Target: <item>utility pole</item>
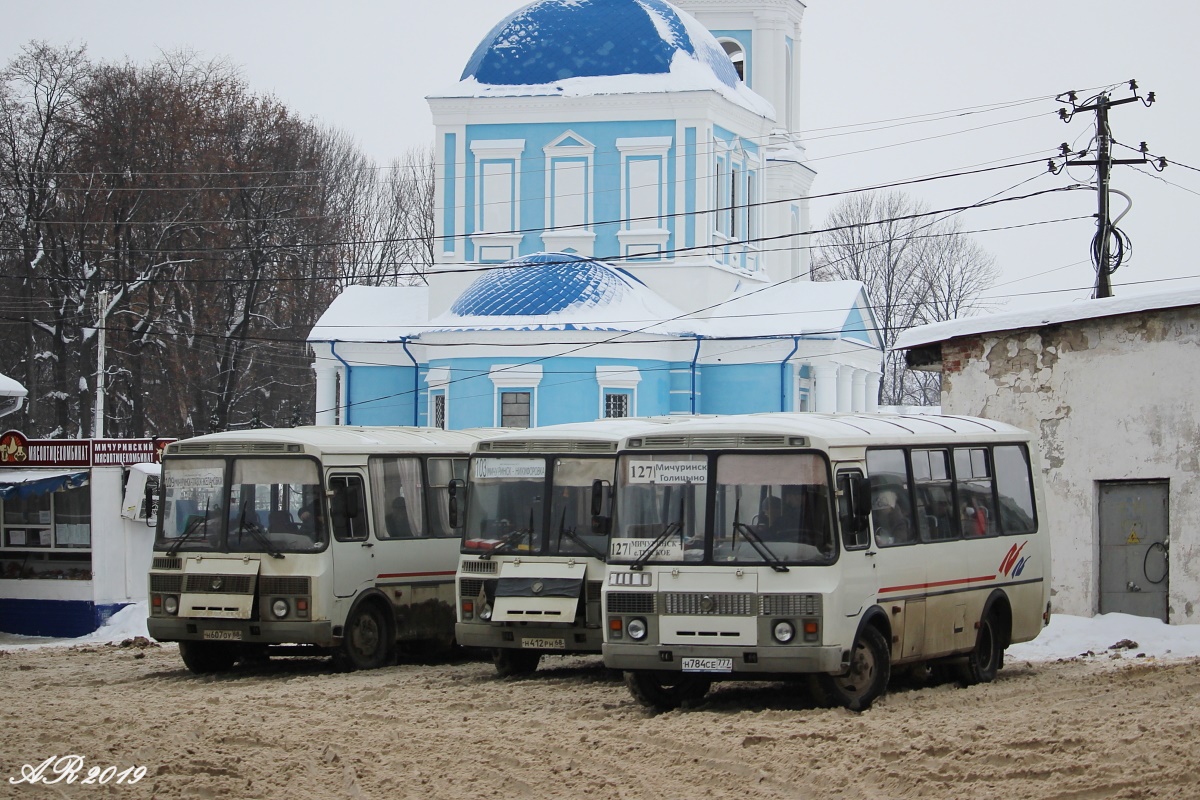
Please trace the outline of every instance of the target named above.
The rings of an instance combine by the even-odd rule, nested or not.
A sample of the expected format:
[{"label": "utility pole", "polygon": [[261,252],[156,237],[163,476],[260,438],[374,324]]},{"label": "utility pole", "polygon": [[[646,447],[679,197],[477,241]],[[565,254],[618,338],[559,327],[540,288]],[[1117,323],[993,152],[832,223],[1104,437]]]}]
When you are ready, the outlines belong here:
[{"label": "utility pole", "polygon": [[102,290],[98,293],[97,348],[98,346],[95,409],[95,416],[93,438],[104,438],[105,408],[106,339],[106,318],[108,306],[110,299],[110,291]]},{"label": "utility pole", "polygon": [[[1129,80],[1129,90],[1135,94],[1131,97],[1113,101],[1107,90],[1078,105],[1076,92],[1070,91],[1058,96],[1057,100],[1071,102],[1071,109],[1060,108],[1059,117],[1068,124],[1077,112],[1096,111],[1096,157],[1090,160],[1072,159],[1068,144],[1061,144],[1062,165],[1057,165],[1054,160],[1050,160],[1050,171],[1056,175],[1068,166],[1097,166],[1097,231],[1092,244],[1092,257],[1097,274],[1094,298],[1112,297],[1111,275],[1120,265],[1124,257],[1124,247],[1114,259],[1111,246],[1114,236],[1122,237],[1118,241],[1126,241],[1110,217],[1109,203],[1111,166],[1126,164],[1153,164],[1159,171],[1166,166],[1166,159],[1158,159],[1158,165],[1149,160],[1146,142],[1141,143],[1141,157],[1130,159],[1112,159],[1112,139],[1107,112],[1112,107],[1140,100],[1147,108],[1155,102],[1155,93],[1150,91],[1144,100],[1138,93],[1136,80]],[[1085,150],[1080,156],[1089,154]]]}]

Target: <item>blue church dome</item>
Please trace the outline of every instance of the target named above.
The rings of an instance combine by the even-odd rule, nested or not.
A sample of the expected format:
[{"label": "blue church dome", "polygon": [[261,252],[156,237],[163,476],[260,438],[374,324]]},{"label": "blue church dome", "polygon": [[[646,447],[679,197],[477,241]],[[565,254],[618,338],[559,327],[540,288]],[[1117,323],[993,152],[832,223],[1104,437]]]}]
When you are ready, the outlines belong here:
[{"label": "blue church dome", "polygon": [[489,271],[472,283],[451,307],[451,313],[463,317],[522,317],[551,315],[571,308],[584,308],[605,305],[619,298],[640,282],[627,273],[599,262],[568,253],[538,253],[508,262],[503,267]]},{"label": "blue church dome", "polygon": [[734,65],[709,31],[684,12],[664,0],[537,0],[501,21],[477,47],[463,73],[462,80],[473,78],[481,84],[499,86],[543,85],[574,78],[669,74],[676,56],[681,53],[708,67],[722,84],[735,89],[739,80]]}]

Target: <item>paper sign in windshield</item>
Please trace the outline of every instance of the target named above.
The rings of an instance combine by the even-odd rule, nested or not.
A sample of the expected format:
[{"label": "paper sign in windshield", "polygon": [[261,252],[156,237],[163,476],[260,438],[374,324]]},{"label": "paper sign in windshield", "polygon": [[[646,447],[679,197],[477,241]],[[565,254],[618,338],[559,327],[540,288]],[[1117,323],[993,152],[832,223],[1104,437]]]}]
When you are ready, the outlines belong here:
[{"label": "paper sign in windshield", "polygon": [[545,461],[541,459],[511,459],[479,458],[474,461],[475,477],[479,479],[544,479],[546,468]]},{"label": "paper sign in windshield", "polygon": [[[645,552],[653,543],[654,539],[619,539],[612,540],[612,556],[621,559],[634,559],[641,558]],[[648,560],[678,561],[683,559],[683,549],[677,535],[674,539],[661,542]]]},{"label": "paper sign in windshield", "polygon": [[707,483],[707,461],[628,461],[626,471],[628,484],[659,484],[674,485]]}]

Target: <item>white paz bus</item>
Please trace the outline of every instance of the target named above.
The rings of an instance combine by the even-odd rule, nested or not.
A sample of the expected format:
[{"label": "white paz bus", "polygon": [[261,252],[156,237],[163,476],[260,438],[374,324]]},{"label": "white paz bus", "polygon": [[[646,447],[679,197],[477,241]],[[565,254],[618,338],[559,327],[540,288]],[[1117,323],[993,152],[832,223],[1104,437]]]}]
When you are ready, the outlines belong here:
[{"label": "white paz bus", "polygon": [[225,671],[238,660],[262,658],[273,652],[330,655],[345,669],[372,669],[392,661],[401,642],[444,648],[453,642],[455,570],[459,533],[450,523],[449,497],[452,480],[465,478],[468,452],[481,433],[435,429],[339,426],[251,430],[202,436],[168,445],[163,458],[159,520],[149,581],[149,633],[158,640],[179,642],[182,659],[194,673]]},{"label": "white paz bus", "polygon": [[459,601],[456,637],[461,645],[489,649],[499,676],[533,673],[543,654],[600,653],[603,635],[600,603],[617,451],[627,437],[658,429],[677,420],[662,416],[654,419],[620,418],[551,426],[493,436],[479,442],[472,457],[461,554],[457,576]]},{"label": "white paz bus", "polygon": [[715,680],[770,680],[807,675],[822,698],[854,710],[864,710],[886,689],[893,665],[943,664],[955,667],[966,684],[993,680],[1008,644],[1032,640],[1050,620],[1050,546],[1041,507],[1040,471],[1027,432],[984,419],[938,416],[764,414],[688,422],[629,440],[619,456],[607,574],[603,592],[605,665],[624,671],[631,693],[644,704],[664,709],[701,698]]}]

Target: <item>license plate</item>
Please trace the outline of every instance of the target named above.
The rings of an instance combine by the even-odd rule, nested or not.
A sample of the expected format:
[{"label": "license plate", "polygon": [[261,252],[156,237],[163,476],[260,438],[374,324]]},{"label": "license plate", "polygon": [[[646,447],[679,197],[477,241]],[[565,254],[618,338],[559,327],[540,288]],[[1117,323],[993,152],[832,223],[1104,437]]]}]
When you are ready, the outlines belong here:
[{"label": "license plate", "polygon": [[201,637],[206,640],[233,641],[240,641],[242,638],[242,632],[239,630],[204,630]]},{"label": "license plate", "polygon": [[731,673],[733,669],[733,658],[714,658],[686,657],[681,659],[681,668],[683,672]]},{"label": "license plate", "polygon": [[527,638],[523,637],[520,642],[521,648],[548,650],[561,650],[565,649],[565,639],[561,638]]}]

